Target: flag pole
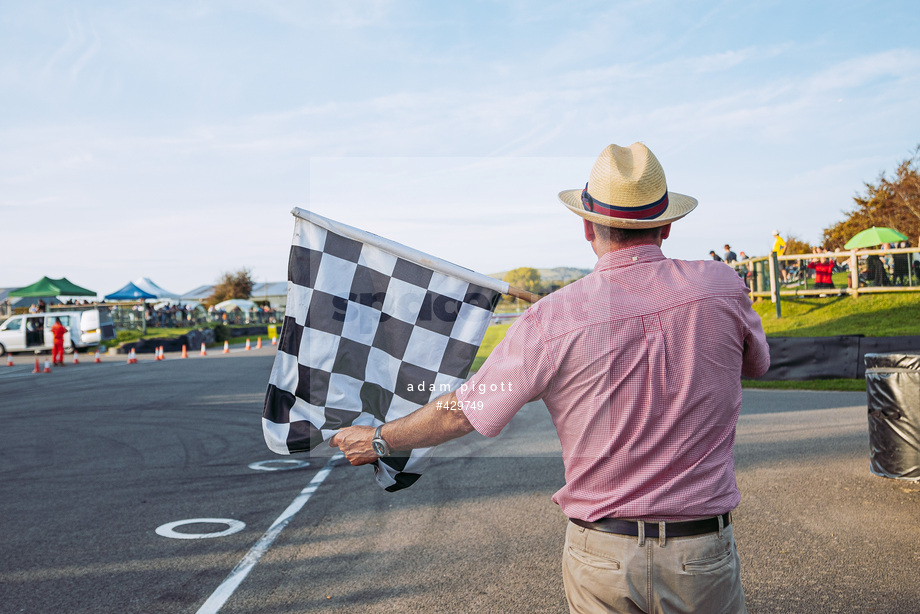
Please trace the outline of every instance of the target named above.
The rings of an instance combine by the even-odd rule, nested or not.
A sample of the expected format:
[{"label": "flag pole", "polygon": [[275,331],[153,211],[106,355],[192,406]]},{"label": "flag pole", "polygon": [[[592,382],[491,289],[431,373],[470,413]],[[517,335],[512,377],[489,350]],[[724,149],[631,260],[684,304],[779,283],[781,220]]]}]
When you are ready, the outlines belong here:
[{"label": "flag pole", "polygon": [[541,297],[540,295],[518,288],[509,285],[507,294],[511,296],[525,301],[531,303],[537,302]]}]

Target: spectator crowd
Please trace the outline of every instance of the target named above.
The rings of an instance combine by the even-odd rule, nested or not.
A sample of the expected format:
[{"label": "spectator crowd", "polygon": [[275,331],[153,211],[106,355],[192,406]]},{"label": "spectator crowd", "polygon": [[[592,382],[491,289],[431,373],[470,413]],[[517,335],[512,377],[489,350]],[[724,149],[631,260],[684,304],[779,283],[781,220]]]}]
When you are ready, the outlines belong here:
[{"label": "spectator crowd", "polygon": [[[833,274],[850,271],[850,254],[838,249],[832,252],[821,247],[816,247],[811,250],[814,257],[794,260],[779,260],[778,275],[782,284],[795,286],[802,285],[809,286],[808,279],[814,279],[813,289],[835,289]],[[870,255],[859,260],[859,272],[858,277],[860,286],[920,286],[920,253],[885,253]],[[756,290],[758,272],[744,251],[735,252],[727,242],[721,254],[711,249],[709,255],[713,260],[726,263],[734,268],[752,290]],[[787,245],[778,230],[774,230],[771,254],[775,253],[778,257],[786,254]],[[910,247],[908,240],[896,244],[886,243],[876,248],[880,250],[890,250]],[[851,277],[847,275],[847,285],[851,285]]]}]

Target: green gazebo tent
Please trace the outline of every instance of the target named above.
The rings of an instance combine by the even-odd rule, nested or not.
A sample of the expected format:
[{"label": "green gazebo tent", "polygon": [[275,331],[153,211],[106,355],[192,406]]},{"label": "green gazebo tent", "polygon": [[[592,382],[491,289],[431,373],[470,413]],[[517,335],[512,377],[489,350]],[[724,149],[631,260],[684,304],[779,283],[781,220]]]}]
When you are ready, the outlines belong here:
[{"label": "green gazebo tent", "polygon": [[96,292],[87,289],[74,284],[65,278],[53,279],[44,277],[31,285],[10,292],[9,297],[46,297],[69,296],[95,296]]}]

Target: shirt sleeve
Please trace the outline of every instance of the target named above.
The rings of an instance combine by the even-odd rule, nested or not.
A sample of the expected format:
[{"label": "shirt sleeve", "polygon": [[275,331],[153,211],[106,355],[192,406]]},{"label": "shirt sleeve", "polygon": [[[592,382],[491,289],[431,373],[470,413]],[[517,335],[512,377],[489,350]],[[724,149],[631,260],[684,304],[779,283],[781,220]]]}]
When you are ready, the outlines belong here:
[{"label": "shirt sleeve", "polygon": [[742,306],[742,316],[747,333],[744,340],[744,344],[742,368],[742,375],[746,377],[759,377],[766,373],[770,365],[769,346],[767,342],[760,317],[751,306]]},{"label": "shirt sleeve", "polygon": [[480,370],[461,386],[456,395],[463,412],[477,432],[489,437],[497,436],[524,404],[542,397],[550,386],[554,372],[554,366],[546,349],[539,324],[528,310],[517,322],[510,327],[505,337],[493,351]]}]

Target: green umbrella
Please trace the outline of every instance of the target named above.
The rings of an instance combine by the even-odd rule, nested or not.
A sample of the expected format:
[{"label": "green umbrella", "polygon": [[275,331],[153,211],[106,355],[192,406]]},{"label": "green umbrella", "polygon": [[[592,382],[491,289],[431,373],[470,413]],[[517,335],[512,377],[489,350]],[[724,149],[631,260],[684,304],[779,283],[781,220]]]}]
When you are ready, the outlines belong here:
[{"label": "green umbrella", "polygon": [[885,243],[891,243],[908,240],[908,237],[893,229],[885,227],[872,227],[858,233],[847,242],[844,247],[846,249],[856,249],[876,246]]}]

